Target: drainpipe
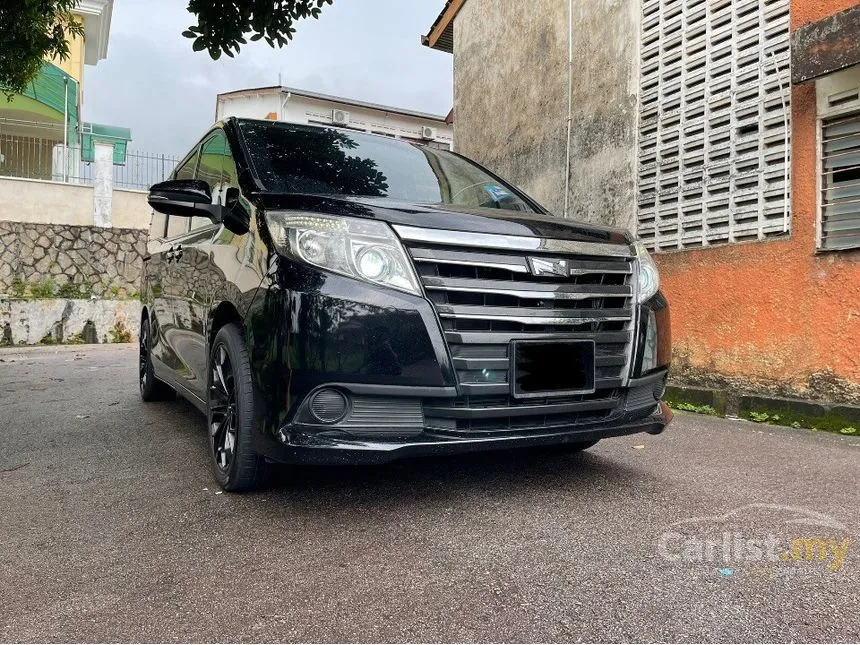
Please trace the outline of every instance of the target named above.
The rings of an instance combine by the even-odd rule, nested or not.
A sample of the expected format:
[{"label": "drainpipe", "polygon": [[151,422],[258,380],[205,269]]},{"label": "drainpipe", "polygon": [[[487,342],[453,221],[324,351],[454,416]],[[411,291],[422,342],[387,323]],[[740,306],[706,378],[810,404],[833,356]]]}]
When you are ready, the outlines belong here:
[{"label": "drainpipe", "polygon": [[68,76],[64,76],[64,123],[63,121],[64,129],[63,158],[63,181],[68,183]]},{"label": "drainpipe", "polygon": [[570,176],[571,160],[570,162],[571,142],[572,110],[572,76],[573,54],[573,28],[572,6],[573,0],[568,0],[568,19],[569,17],[568,43],[567,95],[568,94],[567,118],[565,181],[564,184],[564,204],[563,217],[567,218],[569,214],[569,203],[570,199],[569,194]]}]

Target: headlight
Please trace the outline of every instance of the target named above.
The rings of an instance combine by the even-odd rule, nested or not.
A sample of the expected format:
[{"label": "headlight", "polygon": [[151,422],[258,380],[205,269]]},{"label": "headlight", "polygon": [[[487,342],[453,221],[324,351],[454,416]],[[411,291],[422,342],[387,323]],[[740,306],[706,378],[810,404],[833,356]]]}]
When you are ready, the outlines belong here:
[{"label": "headlight", "polygon": [[639,266],[638,277],[638,302],[644,302],[656,294],[659,288],[659,274],[656,266],[644,245],[641,241],[635,241],[634,246]]},{"label": "headlight", "polygon": [[291,212],[274,211],[266,214],[269,227],[279,252],[292,259],[310,264],[336,273],[420,295],[421,291],[414,270],[399,240],[388,225],[382,222],[358,218]]}]

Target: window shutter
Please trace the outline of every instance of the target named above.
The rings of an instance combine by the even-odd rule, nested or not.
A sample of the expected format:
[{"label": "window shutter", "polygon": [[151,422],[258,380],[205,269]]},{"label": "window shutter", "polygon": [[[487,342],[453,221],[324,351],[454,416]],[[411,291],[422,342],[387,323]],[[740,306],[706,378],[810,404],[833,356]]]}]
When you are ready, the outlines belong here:
[{"label": "window shutter", "polygon": [[711,244],[757,239],[785,233],[788,226],[790,141],[789,0],[644,0],[641,46],[638,200],[638,233],[648,247],[657,251],[698,247]]},{"label": "window shutter", "polygon": [[822,120],[821,155],[822,160],[821,241],[821,248],[827,250],[836,250],[860,247],[860,113],[848,115]]}]

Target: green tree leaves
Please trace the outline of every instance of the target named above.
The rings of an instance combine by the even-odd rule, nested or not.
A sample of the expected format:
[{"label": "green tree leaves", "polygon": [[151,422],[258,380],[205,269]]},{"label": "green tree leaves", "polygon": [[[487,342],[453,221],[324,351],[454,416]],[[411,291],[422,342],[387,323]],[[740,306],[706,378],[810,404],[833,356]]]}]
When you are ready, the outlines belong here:
[{"label": "green tree leaves", "polygon": [[332,4],[333,0],[223,0],[219,3],[208,0],[189,0],[188,10],[197,16],[197,24],[189,27],[182,35],[194,41],[192,47],[194,51],[208,50],[209,55],[216,61],[223,53],[232,58],[247,41],[244,37],[249,33],[251,41],[265,40],[269,46],[283,47],[288,44],[296,32],[294,23],[303,19],[318,18],[324,5]]},{"label": "green tree leaves", "polygon": [[83,37],[83,26],[71,13],[79,0],[1,0],[0,5],[0,88],[8,95],[23,92],[40,70],[44,59],[58,58],[64,62],[70,55],[69,42],[75,35]]},{"label": "green tree leaves", "polygon": [[[0,90],[9,95],[23,92],[40,71],[44,59],[56,58],[66,60],[70,54],[69,43],[74,36],[83,36],[83,26],[73,13],[79,0],[0,0]],[[332,0],[189,0],[188,11],[197,16],[197,23],[182,32],[181,36],[193,40],[192,47],[194,51],[207,50],[210,56],[217,61],[223,53],[232,58],[247,43],[246,36],[250,34],[250,41],[265,40],[271,47],[287,45],[296,32],[295,22],[309,18],[317,19],[325,5],[332,4]]]}]

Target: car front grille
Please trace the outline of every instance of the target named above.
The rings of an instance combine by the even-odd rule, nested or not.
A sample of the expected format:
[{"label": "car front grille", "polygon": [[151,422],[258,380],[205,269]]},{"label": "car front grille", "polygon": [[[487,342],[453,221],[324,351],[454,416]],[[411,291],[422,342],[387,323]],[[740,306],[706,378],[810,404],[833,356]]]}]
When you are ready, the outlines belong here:
[{"label": "car front grille", "polygon": [[[508,432],[570,426],[606,419],[622,406],[621,388],[626,382],[633,338],[634,295],[633,290],[634,261],[626,246],[615,247],[616,255],[605,256],[589,250],[608,245],[568,244],[575,252],[549,252],[544,249],[514,250],[457,244],[457,233],[442,241],[434,234],[429,242],[417,229],[398,227],[428,297],[435,304],[457,375],[460,395],[457,399],[425,402],[425,425],[441,432],[474,434]],[[510,396],[510,346],[513,339],[595,341],[595,392],[583,395],[520,399]],[[538,276],[531,273],[529,257],[567,261],[568,276]],[[501,236],[480,236],[491,240]]]}]

